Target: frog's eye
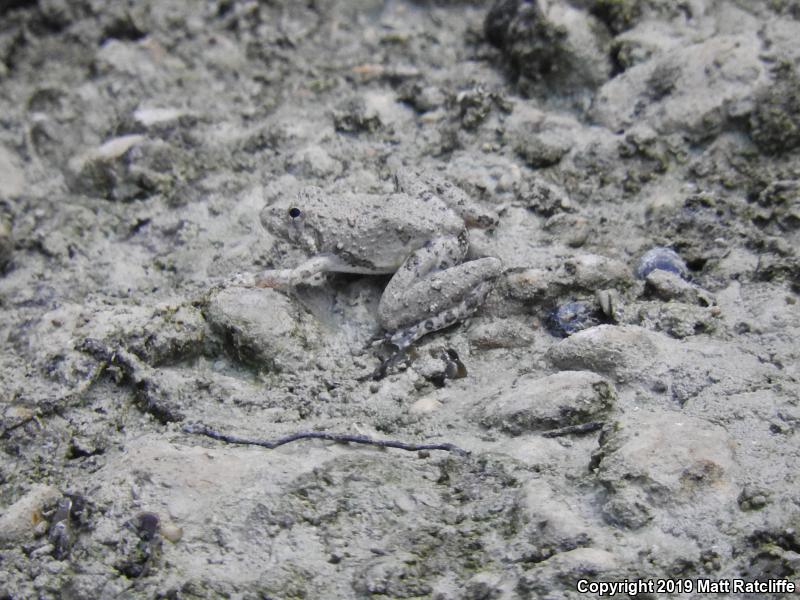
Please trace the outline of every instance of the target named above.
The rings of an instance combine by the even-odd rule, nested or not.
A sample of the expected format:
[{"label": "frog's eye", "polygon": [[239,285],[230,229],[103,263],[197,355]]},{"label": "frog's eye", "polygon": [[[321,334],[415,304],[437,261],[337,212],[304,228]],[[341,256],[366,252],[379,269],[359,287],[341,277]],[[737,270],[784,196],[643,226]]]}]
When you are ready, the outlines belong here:
[{"label": "frog's eye", "polygon": [[295,207],[291,207],[288,212],[289,216],[293,219],[296,219],[302,216],[302,212],[299,208]]}]

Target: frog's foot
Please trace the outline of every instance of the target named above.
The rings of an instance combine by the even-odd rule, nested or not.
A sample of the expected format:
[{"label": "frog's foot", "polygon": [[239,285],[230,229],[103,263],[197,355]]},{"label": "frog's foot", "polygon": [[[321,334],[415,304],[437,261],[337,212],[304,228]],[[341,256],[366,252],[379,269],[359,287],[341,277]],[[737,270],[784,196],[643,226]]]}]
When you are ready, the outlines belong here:
[{"label": "frog's foot", "polygon": [[247,288],[256,286],[256,277],[250,273],[237,273],[220,284],[224,287],[245,287]]},{"label": "frog's foot", "polygon": [[415,197],[423,197],[427,194],[434,194],[442,200],[463,219],[468,227],[486,229],[496,226],[498,221],[497,216],[474,202],[466,192],[443,177],[431,172],[405,167],[396,171],[394,175],[395,185],[398,190]]},{"label": "frog's foot", "polygon": [[283,269],[279,270],[266,270],[254,277],[254,286],[264,288],[284,288],[293,286],[299,280],[296,276],[293,269]]}]

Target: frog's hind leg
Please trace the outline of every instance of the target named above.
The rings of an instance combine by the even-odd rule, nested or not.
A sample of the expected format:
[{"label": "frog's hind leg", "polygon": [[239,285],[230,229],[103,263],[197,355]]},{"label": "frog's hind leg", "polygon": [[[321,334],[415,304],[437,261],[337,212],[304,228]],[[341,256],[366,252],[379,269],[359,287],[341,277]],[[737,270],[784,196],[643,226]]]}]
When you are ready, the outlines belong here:
[{"label": "frog's hind leg", "polygon": [[390,340],[401,349],[406,347],[427,333],[443,328],[467,318],[481,305],[501,270],[501,262],[495,258],[484,258],[462,263],[468,248],[466,235],[455,238],[441,238],[432,241],[410,255],[388,284],[379,304],[379,319],[384,329],[395,333]]},{"label": "frog's hind leg", "polygon": [[[462,300],[449,308],[431,316],[420,322],[399,330],[390,337],[390,341],[401,350],[407,347],[428,333],[442,329],[459,322],[463,321],[473,314],[482,304],[494,285],[494,281],[483,281],[474,288],[470,290]],[[496,261],[499,273],[499,260],[492,258],[479,260]]]}]

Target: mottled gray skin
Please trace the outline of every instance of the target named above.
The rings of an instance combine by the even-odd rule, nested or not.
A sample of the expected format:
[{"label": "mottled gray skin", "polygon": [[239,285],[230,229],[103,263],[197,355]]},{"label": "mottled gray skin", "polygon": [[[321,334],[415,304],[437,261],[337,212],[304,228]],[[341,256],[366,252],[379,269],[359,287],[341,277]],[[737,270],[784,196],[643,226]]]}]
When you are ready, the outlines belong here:
[{"label": "mottled gray skin", "polygon": [[275,236],[286,240],[305,250],[311,258],[294,269],[272,270],[262,273],[256,283],[272,287],[292,286],[322,272],[342,272],[372,274],[394,274],[381,298],[378,317],[383,328],[393,334],[391,340],[402,349],[423,335],[462,320],[472,314],[484,300],[501,269],[500,260],[489,257],[463,263],[469,246],[467,229],[463,218],[411,171],[402,171],[396,178],[398,192],[386,195],[348,193],[331,195],[316,187],[305,187],[296,198],[283,199],[268,206],[261,213],[262,224]]}]

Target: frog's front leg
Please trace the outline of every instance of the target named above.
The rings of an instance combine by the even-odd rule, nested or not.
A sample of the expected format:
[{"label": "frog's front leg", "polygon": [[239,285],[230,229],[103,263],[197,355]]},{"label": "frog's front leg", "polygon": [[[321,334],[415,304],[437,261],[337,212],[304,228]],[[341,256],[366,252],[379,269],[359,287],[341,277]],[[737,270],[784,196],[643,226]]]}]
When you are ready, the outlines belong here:
[{"label": "frog's front leg", "polygon": [[253,286],[258,287],[282,288],[295,286],[300,283],[309,281],[316,275],[328,271],[334,270],[337,262],[334,257],[326,255],[320,255],[312,258],[292,269],[286,269],[266,270],[253,277]]},{"label": "frog's front leg", "polygon": [[378,310],[380,323],[388,332],[394,332],[390,340],[401,349],[409,345],[427,333],[443,328],[467,318],[482,304],[501,270],[501,263],[498,259],[489,257],[463,263],[467,249],[466,236],[455,238],[441,238],[432,241],[410,255],[390,281],[381,299]]}]

